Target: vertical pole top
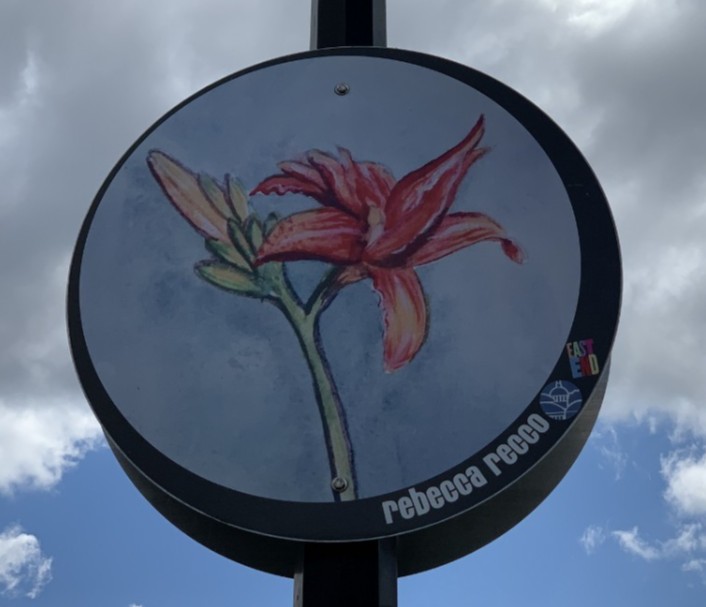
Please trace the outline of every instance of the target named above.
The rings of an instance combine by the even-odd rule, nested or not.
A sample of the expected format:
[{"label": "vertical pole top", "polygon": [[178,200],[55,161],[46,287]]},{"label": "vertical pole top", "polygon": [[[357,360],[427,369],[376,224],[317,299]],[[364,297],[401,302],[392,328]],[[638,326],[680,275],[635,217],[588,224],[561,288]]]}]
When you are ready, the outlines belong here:
[{"label": "vertical pole top", "polygon": [[312,50],[327,48],[347,46],[375,46],[382,47],[386,46],[386,0],[312,0],[311,33],[311,41],[310,46]]}]

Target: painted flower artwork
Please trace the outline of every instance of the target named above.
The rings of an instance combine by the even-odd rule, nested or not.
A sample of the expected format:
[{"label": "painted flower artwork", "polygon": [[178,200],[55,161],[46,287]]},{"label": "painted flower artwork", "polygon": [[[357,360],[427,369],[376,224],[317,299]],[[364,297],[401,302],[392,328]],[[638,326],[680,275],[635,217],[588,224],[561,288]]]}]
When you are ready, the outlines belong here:
[{"label": "painted flower artwork", "polygon": [[[464,137],[447,151],[397,180],[382,163],[355,160],[349,150],[340,146],[335,154],[312,149],[297,159],[279,162],[279,172],[265,178],[250,191],[228,174],[221,183],[207,174],[194,172],[161,150],[154,150],[148,154],[147,164],[164,194],[186,221],[203,237],[211,257],[195,264],[196,275],[229,293],[267,301],[277,308],[291,325],[307,363],[325,437],[332,480],[331,487],[335,500],[352,500],[358,497],[355,460],[344,408],[320,338],[320,317],[344,287],[368,279],[379,302],[384,372],[393,373],[411,363],[424,344],[432,315],[416,268],[481,242],[494,242],[511,262],[523,263],[523,251],[496,220],[481,212],[450,212],[460,186],[469,171],[489,150],[480,146],[486,127],[482,115]],[[259,196],[299,194],[313,199],[320,206],[283,217],[273,213],[263,219],[252,209]],[[317,260],[330,265],[309,298],[302,299],[288,278],[287,265],[302,260]]]}]

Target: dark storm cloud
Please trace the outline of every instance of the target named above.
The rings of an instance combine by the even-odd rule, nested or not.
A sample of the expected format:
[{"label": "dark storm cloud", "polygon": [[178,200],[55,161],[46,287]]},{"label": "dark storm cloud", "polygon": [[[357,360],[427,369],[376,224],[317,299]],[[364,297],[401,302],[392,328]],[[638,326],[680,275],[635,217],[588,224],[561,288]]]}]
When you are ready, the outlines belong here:
[{"label": "dark storm cloud", "polygon": [[78,387],[70,358],[65,327],[65,298],[68,263],[80,225],[100,184],[129,145],[158,117],[188,95],[224,75],[270,57],[307,48],[308,10],[295,3],[260,5],[225,2],[142,2],[98,3],[86,0],[4,2],[0,12],[0,180],[4,188],[0,201],[0,345],[0,415],[4,421],[0,451],[0,493],[22,487],[49,487],[96,442],[97,430]]},{"label": "dark storm cloud", "polygon": [[706,10],[698,2],[553,2],[540,0],[533,2],[502,1],[467,4],[454,2],[398,4],[391,29],[397,35],[396,44],[424,49],[473,66],[510,84],[548,112],[578,144],[598,175],[612,206],[621,239],[625,276],[624,304],[620,332],[614,353],[613,376],[605,410],[609,415],[636,416],[665,415],[699,434],[706,433],[706,415],[700,412],[706,389],[701,369],[701,345],[706,339],[706,326],[702,319],[706,292],[703,237],[706,227],[706,119],[706,65],[701,59],[706,52]]},{"label": "dark storm cloud", "polygon": [[[701,320],[706,284],[703,267],[706,144],[703,110],[706,106],[704,54],[706,9],[695,1],[604,2],[495,0],[487,2],[388,0],[389,45],[438,54],[477,68],[506,82],[545,109],[581,147],[600,179],[613,206],[622,241],[626,277],[625,304],[606,412],[624,416],[663,413],[706,433],[706,415],[698,413],[706,390],[700,367],[706,331]],[[0,10],[0,215],[0,344],[0,406],[16,408],[60,396],[81,402],[69,357],[64,328],[64,296],[68,261],[82,219],[101,182],[126,148],[158,117],[190,93],[231,72],[266,59],[308,48],[310,0],[258,2],[141,2],[99,3],[86,0],[6,0]]]},{"label": "dark storm cloud", "polygon": [[14,2],[3,8],[0,66],[3,76],[0,92],[0,171],[7,197],[0,202],[0,217],[4,218],[0,243],[0,274],[3,278],[3,295],[0,299],[0,335],[3,347],[0,353],[0,399],[11,402],[28,393],[74,391],[75,385],[63,330],[65,277],[68,261],[81,221],[102,180],[135,138],[165,111],[212,80],[271,56],[306,48],[308,16],[294,3],[257,8],[253,3],[239,6],[227,1],[204,4],[170,2],[101,4],[87,1],[45,2]]}]

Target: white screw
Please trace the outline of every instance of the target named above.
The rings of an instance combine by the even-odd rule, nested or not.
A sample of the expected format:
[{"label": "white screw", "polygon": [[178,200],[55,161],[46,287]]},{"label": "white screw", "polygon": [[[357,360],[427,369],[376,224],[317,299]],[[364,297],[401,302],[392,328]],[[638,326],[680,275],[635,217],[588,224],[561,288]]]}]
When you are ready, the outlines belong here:
[{"label": "white screw", "polygon": [[348,482],[345,478],[341,477],[336,477],[332,480],[331,485],[335,491],[340,493],[345,491],[348,487]]}]

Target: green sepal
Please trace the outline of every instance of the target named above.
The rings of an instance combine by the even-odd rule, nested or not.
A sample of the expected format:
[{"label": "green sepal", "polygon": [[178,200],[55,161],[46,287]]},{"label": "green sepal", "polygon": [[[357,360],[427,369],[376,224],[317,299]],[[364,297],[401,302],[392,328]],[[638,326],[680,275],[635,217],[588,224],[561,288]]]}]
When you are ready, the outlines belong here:
[{"label": "green sepal", "polygon": [[241,222],[245,220],[249,214],[248,205],[248,197],[244,185],[237,179],[228,174],[225,178],[226,180],[226,186],[230,204],[237,217]]},{"label": "green sepal", "polygon": [[263,229],[260,221],[257,215],[249,215],[243,225],[243,229],[247,235],[255,253],[259,249],[263,242]]},{"label": "green sepal", "polygon": [[206,249],[216,257],[223,261],[227,262],[246,272],[252,271],[252,265],[235,247],[232,243],[227,243],[214,239],[207,239],[205,242]]},{"label": "green sepal", "polygon": [[239,253],[250,263],[252,263],[255,257],[255,251],[249,239],[246,235],[245,226],[241,226],[236,220],[229,219],[227,224],[229,236],[238,253]]},{"label": "green sepal", "polygon": [[196,273],[208,282],[214,285],[232,292],[251,297],[263,297],[262,291],[253,274],[236,268],[229,264],[218,261],[210,260],[198,263],[195,267]]},{"label": "green sepal", "polygon": [[280,293],[284,285],[283,278],[283,262],[272,261],[271,262],[267,262],[258,267],[259,274],[262,278],[264,283],[268,285],[273,293]]},{"label": "green sepal", "polygon": [[198,185],[205,194],[210,202],[218,211],[222,216],[227,217],[231,216],[232,212],[224,194],[223,190],[216,180],[209,175],[201,172],[198,176]]},{"label": "green sepal", "polygon": [[274,212],[269,213],[264,222],[263,228],[263,232],[265,236],[269,236],[272,231],[280,219],[280,216]]}]

